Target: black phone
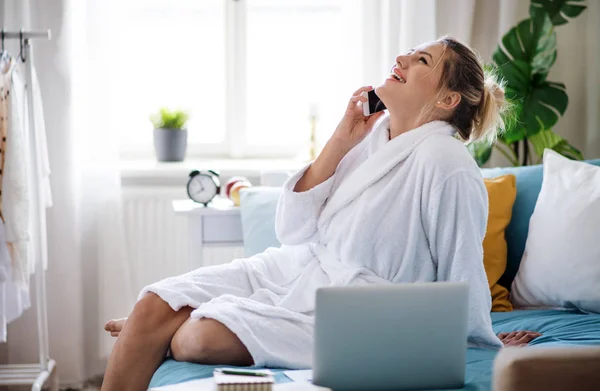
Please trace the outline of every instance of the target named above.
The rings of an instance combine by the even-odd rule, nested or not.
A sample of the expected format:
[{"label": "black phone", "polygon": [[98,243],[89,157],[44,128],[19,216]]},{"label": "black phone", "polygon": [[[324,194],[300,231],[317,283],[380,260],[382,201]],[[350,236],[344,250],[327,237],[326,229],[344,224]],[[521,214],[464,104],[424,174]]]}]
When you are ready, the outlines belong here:
[{"label": "black phone", "polygon": [[362,93],[362,95],[367,97],[367,102],[363,102],[363,115],[368,116],[378,112],[386,109],[386,107],[379,97],[377,95],[374,90],[370,90],[370,91]]}]

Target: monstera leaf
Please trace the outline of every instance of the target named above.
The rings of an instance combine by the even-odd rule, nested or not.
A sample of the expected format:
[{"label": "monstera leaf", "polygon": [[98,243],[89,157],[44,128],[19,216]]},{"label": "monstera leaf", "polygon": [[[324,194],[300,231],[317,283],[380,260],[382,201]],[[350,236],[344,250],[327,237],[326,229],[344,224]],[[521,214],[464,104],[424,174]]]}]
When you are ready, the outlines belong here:
[{"label": "monstera leaf", "polygon": [[544,130],[530,137],[529,140],[531,144],[534,148],[535,152],[538,157],[538,164],[542,160],[544,149],[548,148],[553,150],[568,158],[575,160],[583,160],[584,158],[582,153],[576,148],[568,143],[567,141],[551,130]]},{"label": "monstera leaf", "polygon": [[568,22],[568,18],[575,18],[587,8],[584,4],[584,0],[531,0],[530,13],[533,18],[537,13],[542,12],[546,13],[554,26],[565,24]]},{"label": "monstera leaf", "polygon": [[539,12],[533,17],[523,21],[513,28],[503,37],[502,42],[493,55],[493,61],[499,72],[506,81],[506,96],[520,106],[519,114],[516,122],[510,126],[501,138],[505,143],[509,144],[534,135],[544,129],[548,129],[554,126],[569,104],[564,84],[545,81],[549,70],[556,60],[556,35],[549,17],[545,12]]}]

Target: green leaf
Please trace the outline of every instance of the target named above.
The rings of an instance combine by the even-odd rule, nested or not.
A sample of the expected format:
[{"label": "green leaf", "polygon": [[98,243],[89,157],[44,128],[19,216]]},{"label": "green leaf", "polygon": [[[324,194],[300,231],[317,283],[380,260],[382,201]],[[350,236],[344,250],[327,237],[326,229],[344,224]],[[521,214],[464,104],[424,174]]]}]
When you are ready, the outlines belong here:
[{"label": "green leaf", "polygon": [[[555,42],[552,41],[552,26],[547,19],[540,18],[536,19],[526,19],[513,28],[503,37],[502,42],[507,52],[508,56],[515,60],[522,60],[530,64],[535,57],[549,57],[550,53],[545,53],[548,51],[555,51]],[[552,65],[548,63],[548,67]]]},{"label": "green leaf", "polygon": [[538,13],[535,18],[524,20],[506,34],[502,39],[503,47],[499,46],[493,56],[493,60],[500,74],[506,81],[505,93],[507,98],[515,102],[518,109],[517,120],[508,126],[501,138],[505,143],[509,144],[535,134],[544,129],[552,128],[564,113],[568,104],[568,97],[565,91],[564,85],[546,81],[546,77],[556,58],[556,34],[548,16],[544,13]]},{"label": "green leaf", "polygon": [[570,159],[577,160],[583,160],[584,158],[582,153],[560,136],[551,130],[544,130],[528,138],[528,139],[533,147],[538,158],[538,162],[541,162],[545,148],[551,149]]},{"label": "green leaf", "polygon": [[521,60],[516,60],[500,65],[498,63],[499,71],[507,82],[507,87],[514,90],[516,92],[525,91],[526,86],[528,86],[531,80],[531,68],[528,62]]},{"label": "green leaf", "polygon": [[469,151],[476,161],[478,166],[482,166],[490,159],[493,145],[488,142],[484,140],[485,141],[481,141],[468,144],[467,147]]},{"label": "green leaf", "polygon": [[166,108],[161,108],[158,113],[155,113],[150,116],[150,120],[155,128],[171,129],[176,130],[184,129],[189,118],[188,113],[182,110],[174,110],[172,111]]},{"label": "green leaf", "polygon": [[582,152],[575,147],[568,143],[568,141],[564,140],[564,142],[558,145],[553,149],[557,152],[564,156],[569,158],[573,160],[584,160],[584,156]]},{"label": "green leaf", "polygon": [[505,143],[510,144],[514,142],[533,135],[544,129],[552,128],[566,111],[568,104],[568,97],[564,84],[545,81],[538,85],[532,83],[529,91],[525,93],[525,98],[521,98],[523,92],[514,89],[507,86],[506,91],[506,97],[514,102],[516,121],[506,122],[506,132],[499,136]]},{"label": "green leaf", "polygon": [[530,137],[545,129],[552,128],[558,121],[559,117],[563,115],[568,105],[568,98],[563,84],[545,82],[540,85],[534,87],[523,102],[523,106],[519,121],[525,129],[524,133],[526,137]]},{"label": "green leaf", "polygon": [[568,23],[568,18],[574,18],[581,14],[587,7],[586,6],[584,0],[531,0],[530,13],[531,17],[537,17],[539,14],[544,13],[548,15],[552,24],[556,26]]},{"label": "green leaf", "polygon": [[554,63],[556,58],[556,35],[549,19],[545,14],[540,17],[529,19],[520,22],[517,26],[512,28],[502,39],[503,47],[498,47],[493,56],[493,61],[500,69],[504,75],[504,67],[511,63],[524,77],[520,80],[512,80],[507,77],[507,82],[513,82],[518,83],[524,79],[528,81],[531,80],[531,74],[548,73],[550,68]]}]

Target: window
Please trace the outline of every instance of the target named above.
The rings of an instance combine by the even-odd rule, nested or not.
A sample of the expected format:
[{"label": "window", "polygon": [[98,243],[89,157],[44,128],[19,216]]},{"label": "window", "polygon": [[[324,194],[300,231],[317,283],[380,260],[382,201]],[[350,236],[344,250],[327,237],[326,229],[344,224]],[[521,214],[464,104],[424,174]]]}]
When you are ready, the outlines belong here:
[{"label": "window", "polygon": [[122,58],[114,70],[120,90],[114,100],[113,113],[121,127],[121,146],[124,151],[149,151],[152,144],[152,127],[148,119],[150,114],[162,106],[187,109],[193,115],[188,125],[190,145],[205,144],[222,147],[225,140],[225,33],[223,25],[225,18],[225,2],[218,0],[189,1],[185,0],[123,1],[121,5],[125,11],[123,40],[118,42],[118,58]]},{"label": "window", "polygon": [[361,85],[361,44],[354,21],[358,0],[129,0],[120,2],[124,22],[122,38],[116,45],[117,57],[125,60],[116,62],[114,71],[119,91],[114,96],[111,113],[120,127],[122,154],[149,157],[152,153],[152,126],[148,120],[149,114],[163,106],[188,109],[191,117],[188,127],[188,157],[292,157],[307,153],[311,126],[310,115],[316,115],[317,141],[321,145],[328,139],[342,115],[350,93]]}]

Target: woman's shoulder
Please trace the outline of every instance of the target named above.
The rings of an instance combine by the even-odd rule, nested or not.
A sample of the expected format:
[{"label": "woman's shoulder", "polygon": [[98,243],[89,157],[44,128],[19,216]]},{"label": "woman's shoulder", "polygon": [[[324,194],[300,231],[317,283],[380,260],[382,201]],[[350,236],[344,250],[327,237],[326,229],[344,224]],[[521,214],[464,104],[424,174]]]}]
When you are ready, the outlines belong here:
[{"label": "woman's shoulder", "polygon": [[476,162],[469,152],[465,144],[456,138],[445,134],[432,135],[422,142],[415,151],[415,157],[419,165],[431,175],[436,177],[439,181],[443,181],[451,177],[457,176],[472,176],[476,178],[482,178],[482,173]]}]

